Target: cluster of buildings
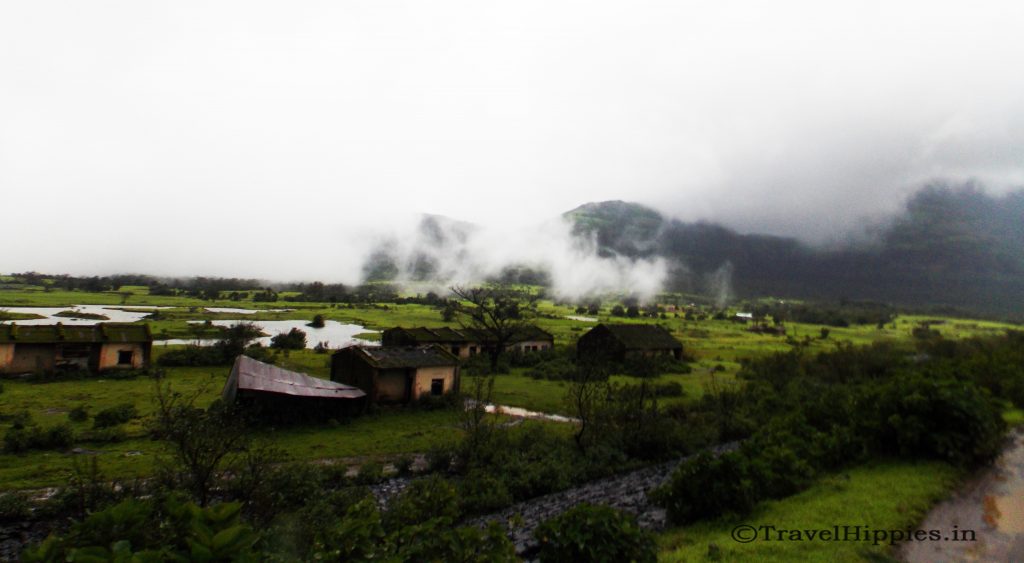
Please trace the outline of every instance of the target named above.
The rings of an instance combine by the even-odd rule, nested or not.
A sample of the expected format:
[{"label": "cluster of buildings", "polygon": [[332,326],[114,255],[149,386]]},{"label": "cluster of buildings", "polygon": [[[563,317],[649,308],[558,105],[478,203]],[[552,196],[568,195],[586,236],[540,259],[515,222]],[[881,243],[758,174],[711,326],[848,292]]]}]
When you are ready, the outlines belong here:
[{"label": "cluster of buildings", "polygon": [[[407,404],[428,397],[440,397],[460,390],[460,362],[476,355],[491,352],[498,344],[485,330],[417,327],[409,328],[397,327],[383,331],[381,346],[350,346],[333,353],[331,360],[331,380],[327,380],[284,369],[243,356],[237,358],[221,394],[226,401],[249,403],[276,411],[300,411],[309,413],[349,411],[357,412],[369,404]],[[150,364],[153,339],[147,324],[106,323],[66,326],[59,323],[53,325],[0,325],[0,374],[47,372],[63,369],[81,369],[96,373],[108,370],[145,368]],[[577,350],[578,356],[620,361],[636,356],[668,356],[680,360],[683,346],[665,328],[649,324],[599,324],[578,339]],[[551,334],[535,326],[524,326],[504,346],[504,352],[527,354],[554,348],[554,339]]]}]

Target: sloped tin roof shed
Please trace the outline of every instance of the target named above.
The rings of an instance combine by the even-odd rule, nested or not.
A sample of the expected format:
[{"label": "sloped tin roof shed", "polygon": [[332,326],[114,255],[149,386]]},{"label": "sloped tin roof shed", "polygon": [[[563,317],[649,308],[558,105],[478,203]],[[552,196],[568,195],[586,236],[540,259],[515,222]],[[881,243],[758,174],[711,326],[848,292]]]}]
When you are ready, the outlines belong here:
[{"label": "sloped tin roof shed", "polygon": [[222,393],[223,399],[228,403],[234,402],[239,392],[247,394],[254,393],[262,393],[298,397],[306,397],[324,399],[359,399],[365,397],[365,393],[358,388],[292,371],[258,361],[246,356],[238,356]]}]

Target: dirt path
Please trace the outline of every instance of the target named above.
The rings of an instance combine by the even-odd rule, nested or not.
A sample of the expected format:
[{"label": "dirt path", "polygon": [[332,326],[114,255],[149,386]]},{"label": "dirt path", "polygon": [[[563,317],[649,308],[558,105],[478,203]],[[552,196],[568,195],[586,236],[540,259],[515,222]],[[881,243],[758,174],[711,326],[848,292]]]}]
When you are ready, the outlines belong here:
[{"label": "dirt path", "polygon": [[943,538],[964,537],[964,530],[973,530],[977,537],[973,541],[940,541],[909,542],[902,545],[897,555],[901,560],[913,563],[959,562],[963,561],[1016,562],[1024,561],[1024,430],[1018,429],[1011,434],[1009,445],[993,465],[968,481],[953,496],[934,507],[919,527],[920,530],[940,530]]}]

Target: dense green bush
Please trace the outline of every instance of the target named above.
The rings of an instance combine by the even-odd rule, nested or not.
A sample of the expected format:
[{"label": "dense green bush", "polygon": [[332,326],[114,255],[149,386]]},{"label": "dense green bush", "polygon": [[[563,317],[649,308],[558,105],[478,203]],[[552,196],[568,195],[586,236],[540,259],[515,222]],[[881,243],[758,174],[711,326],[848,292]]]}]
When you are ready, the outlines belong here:
[{"label": "dense green bush", "polygon": [[458,497],[455,487],[445,479],[437,475],[431,475],[411,482],[398,496],[391,500],[383,517],[384,528],[391,532],[435,518],[444,518],[454,521],[459,517]]},{"label": "dense green bush", "polygon": [[176,349],[165,352],[158,358],[158,365],[172,367],[188,367],[228,365],[234,361],[234,357],[229,358],[224,354],[223,349],[213,346],[188,346],[181,349]]},{"label": "dense green bush", "polygon": [[548,361],[538,362],[525,374],[534,379],[559,380],[563,381],[572,379],[576,372],[577,368],[575,364],[571,359],[563,357],[559,357]]},{"label": "dense green bush", "polygon": [[626,374],[638,377],[654,377],[666,373],[686,374],[691,372],[692,368],[686,363],[667,355],[660,355],[656,356],[632,356],[625,359],[622,363],[620,370]]},{"label": "dense green bush", "polygon": [[78,405],[71,410],[68,414],[69,421],[78,422],[83,422],[87,420],[89,416],[87,407],[84,405]]},{"label": "dense green bush", "polygon": [[424,522],[404,528],[398,533],[390,536],[391,541],[395,544],[395,556],[397,561],[454,561],[478,563],[510,563],[518,560],[515,556],[514,547],[499,523],[492,522],[484,530],[471,526],[455,527],[452,521],[446,518],[435,518]]},{"label": "dense green bush", "polygon": [[988,394],[969,382],[931,376],[926,373],[897,378],[877,390],[871,398],[873,420],[867,421],[866,427],[872,430],[879,449],[884,452],[913,457],[927,457],[945,460],[958,465],[966,466],[989,461],[997,455],[1000,449],[1005,426],[999,409]]},{"label": "dense green bush", "polygon": [[27,519],[31,514],[31,510],[28,497],[24,494],[17,491],[0,493],[0,523],[8,523],[15,522]]},{"label": "dense green bush", "polygon": [[716,517],[723,514],[747,514],[758,500],[758,479],[747,455],[741,452],[730,452],[717,456],[704,452],[682,463],[666,485],[652,492],[651,497],[656,503],[666,508],[669,521],[678,524],[689,523],[700,519]]},{"label": "dense green bush", "polygon": [[504,481],[500,478],[493,475],[489,472],[481,470],[474,470],[459,481],[458,486],[458,499],[461,512],[469,515],[484,514],[499,510],[512,504],[513,498]]},{"label": "dense green bush", "polygon": [[13,428],[4,435],[4,453],[18,453],[33,449],[58,449],[67,448],[73,445],[75,437],[72,428],[65,423],[45,429],[35,426],[29,426],[18,429]]},{"label": "dense green bush", "polygon": [[305,332],[293,326],[288,333],[280,333],[272,337],[270,345],[271,348],[286,350],[300,350],[305,348],[307,341]]},{"label": "dense green bush", "polygon": [[123,403],[103,410],[97,413],[94,418],[94,428],[106,428],[116,426],[128,422],[133,419],[138,417],[138,413],[134,404],[128,403]]},{"label": "dense green bush", "polygon": [[539,544],[538,559],[543,562],[634,562],[641,563],[657,561],[657,548],[653,534],[640,528],[633,516],[606,506],[582,504],[544,522],[535,530],[534,535]]},{"label": "dense green bush", "polygon": [[74,524],[65,536],[51,536],[39,545],[23,552],[23,560],[29,562],[87,561],[259,561],[253,547],[259,538],[251,528],[240,521],[240,504],[224,504],[203,508],[170,497],[166,499],[128,500],[90,515],[83,520]]}]

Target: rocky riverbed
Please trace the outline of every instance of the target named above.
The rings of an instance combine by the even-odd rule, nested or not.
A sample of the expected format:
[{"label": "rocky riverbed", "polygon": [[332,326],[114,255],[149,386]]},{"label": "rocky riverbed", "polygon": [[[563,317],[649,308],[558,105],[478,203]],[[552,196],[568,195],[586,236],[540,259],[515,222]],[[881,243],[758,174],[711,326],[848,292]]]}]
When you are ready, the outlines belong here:
[{"label": "rocky riverbed", "polygon": [[[491,514],[471,519],[466,524],[483,526],[493,521],[505,525],[519,555],[528,556],[537,546],[533,536],[534,529],[543,521],[560,514],[581,503],[603,504],[635,514],[642,527],[659,530],[665,523],[665,511],[649,502],[647,493],[665,482],[679,464],[689,458],[672,461],[597,480],[563,491],[528,500]],[[39,541],[47,535],[52,523],[26,522],[0,528],[0,561],[15,560],[25,544]],[[393,477],[370,487],[381,509],[385,509],[389,501],[404,490],[412,480],[407,477]],[[736,448],[735,442],[717,447],[713,450],[716,454]]]},{"label": "rocky riverbed", "polygon": [[[472,524],[483,526],[492,521],[500,522],[509,528],[509,536],[515,545],[517,554],[528,556],[538,546],[533,536],[535,528],[543,521],[560,514],[579,504],[585,503],[606,505],[635,514],[641,526],[650,529],[661,529],[665,524],[665,510],[650,503],[647,495],[649,491],[663,484],[677,467],[688,457],[677,460],[597,480],[563,491],[524,501],[498,512],[471,520]],[[737,444],[731,443],[713,449],[716,454],[736,448]]]}]

